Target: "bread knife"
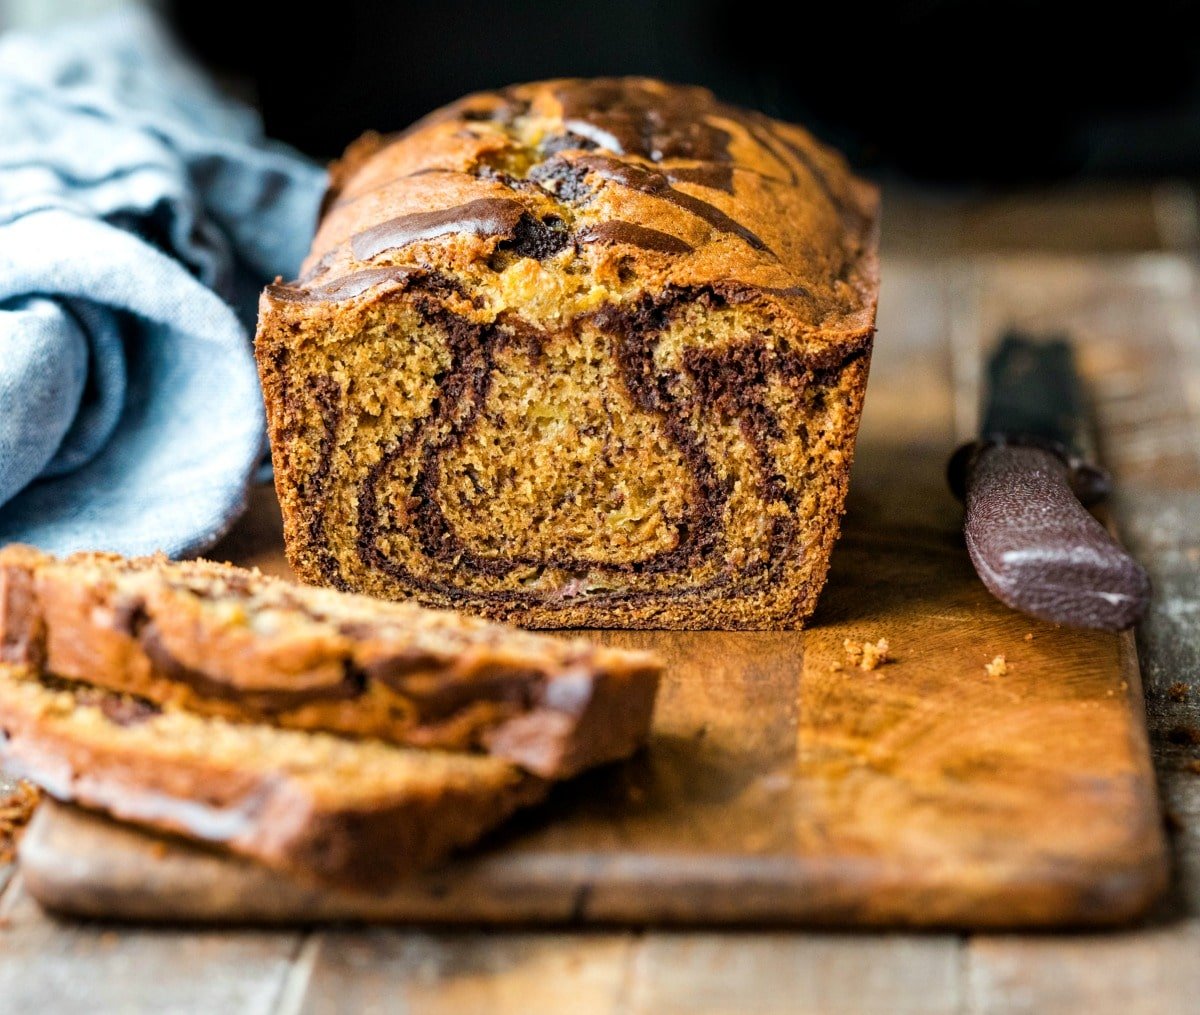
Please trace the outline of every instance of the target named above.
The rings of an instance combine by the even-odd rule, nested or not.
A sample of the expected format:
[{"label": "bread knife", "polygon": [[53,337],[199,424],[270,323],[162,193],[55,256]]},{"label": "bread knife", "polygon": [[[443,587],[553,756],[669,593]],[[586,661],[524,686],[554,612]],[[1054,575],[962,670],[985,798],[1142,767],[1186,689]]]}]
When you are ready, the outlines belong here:
[{"label": "bread knife", "polygon": [[1106,497],[1112,482],[1097,463],[1086,420],[1085,403],[1070,344],[1062,338],[1040,340],[1014,332],[1005,335],[987,363],[985,404],[979,438],[958,448],[947,467],[950,486],[965,505],[964,535],[970,558],[985,587],[1006,605],[1036,617],[1074,627],[1122,631],[1136,622],[1147,608],[1151,588],[1147,574],[1086,508]]}]

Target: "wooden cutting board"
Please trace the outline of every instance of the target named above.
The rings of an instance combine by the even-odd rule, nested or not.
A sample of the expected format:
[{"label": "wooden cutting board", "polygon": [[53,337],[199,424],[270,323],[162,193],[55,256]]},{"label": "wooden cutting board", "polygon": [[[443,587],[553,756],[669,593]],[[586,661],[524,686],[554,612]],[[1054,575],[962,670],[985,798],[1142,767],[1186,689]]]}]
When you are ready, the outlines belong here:
[{"label": "wooden cutting board", "polygon": [[[952,385],[929,312],[939,280],[912,269],[890,284],[845,530],[816,619],[804,633],[608,632],[594,635],[608,644],[657,649],[669,662],[651,746],[640,758],[575,780],[468,854],[387,894],[366,896],[302,887],[263,869],[198,847],[142,834],[68,807],[45,806],[22,844],[21,863],[27,889],[48,909],[80,915],[158,921],[310,923],[331,920],[503,923],[786,923],[992,927],[1114,924],[1141,914],[1166,883],[1166,852],[1144,725],[1132,637],[1063,630],[1013,613],[989,597],[975,577],[961,542],[959,509],[945,489],[941,471],[954,438]],[[284,572],[272,496],[260,490],[250,518],[222,548],[222,555]],[[894,661],[870,673],[850,666],[842,642],[888,639]],[[1008,672],[991,676],[984,666],[1002,654]]]}]

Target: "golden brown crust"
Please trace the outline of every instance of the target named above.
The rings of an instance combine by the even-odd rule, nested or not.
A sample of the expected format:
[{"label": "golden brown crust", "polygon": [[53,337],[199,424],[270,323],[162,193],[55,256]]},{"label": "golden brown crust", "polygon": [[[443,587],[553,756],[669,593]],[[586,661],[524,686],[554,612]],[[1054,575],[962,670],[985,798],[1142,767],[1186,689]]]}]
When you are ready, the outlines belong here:
[{"label": "golden brown crust", "polygon": [[15,602],[0,617],[0,644],[8,644],[7,661],[43,668],[54,674],[204,714],[299,729],[323,730],[428,748],[487,750],[546,777],[560,777],[632,754],[647,738],[661,666],[652,656],[529,634],[446,613],[291,585],[251,571],[204,561],[172,563],[162,558],[124,559],[105,554],[82,554],[60,561],[25,546],[0,549],[0,600]]},{"label": "golden brown crust", "polygon": [[519,807],[542,798],[548,785],[495,758],[390,747],[376,742],[357,743],[327,736],[230,723],[183,713],[162,713],[126,697],[40,678],[31,671],[0,664],[0,754],[8,771],[20,773],[56,798],[94,808],[135,823],[211,842],[266,864],[304,876],[364,888],[379,888],[473,841]]},{"label": "golden brown crust", "polygon": [[[730,287],[770,307],[782,326],[813,341],[846,342],[873,328],[878,285],[875,231],[878,217],[878,191],[850,174],[843,160],[799,127],[722,103],[703,88],[670,85],[646,78],[558,79],[464,97],[389,140],[371,132],[353,144],[334,170],[335,197],[321,222],[297,289],[308,293],[361,270],[391,264],[431,263],[443,270],[465,270],[491,257],[506,235],[444,231],[422,241],[361,256],[367,247],[353,240],[402,217],[459,208],[480,201],[513,201],[535,218],[558,217],[577,238],[600,226],[626,223],[673,238],[691,249],[688,253],[656,251],[636,244],[579,242],[575,254],[599,280],[611,276],[616,265],[636,277],[614,294],[622,303],[672,288]],[[533,323],[544,323],[534,305],[498,302],[488,314],[510,309]],[[624,118],[633,137],[612,136],[613,123]],[[657,135],[640,136],[653,123],[663,124]]]},{"label": "golden brown crust", "polygon": [[47,558],[37,550],[20,545],[13,545],[0,552],[0,663],[16,663],[40,668],[44,662],[45,631],[34,585],[34,569]]},{"label": "golden brown crust", "polygon": [[299,280],[264,292],[256,344],[290,562],[304,581],[475,612],[535,627],[768,628],[799,626],[812,611],[836,540],[869,364],[878,288],[878,194],[802,129],[720,103],[704,90],[632,78],[550,81],[474,95],[436,112],[393,140],[351,154]]}]

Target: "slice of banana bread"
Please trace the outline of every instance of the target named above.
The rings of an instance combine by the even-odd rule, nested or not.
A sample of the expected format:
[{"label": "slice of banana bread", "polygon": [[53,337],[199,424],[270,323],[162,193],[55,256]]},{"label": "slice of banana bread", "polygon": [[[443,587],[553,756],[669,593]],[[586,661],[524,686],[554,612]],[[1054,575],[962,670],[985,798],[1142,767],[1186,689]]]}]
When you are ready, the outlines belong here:
[{"label": "slice of banana bread", "polygon": [[548,784],[499,759],[479,755],[401,748],[374,741],[353,741],[324,734],[281,730],[259,724],[236,724],[179,711],[163,711],[144,700],[46,676],[26,668],[0,664],[0,760],[8,772],[28,779],[56,798],[100,810],[126,821],[214,843],[274,867],[362,888],[381,887],[474,841],[522,805],[542,798]]},{"label": "slice of banana bread", "polygon": [[475,618],[291,584],[252,571],[204,561],[173,563],[158,557],[131,560],[108,554],[79,554],[61,561],[28,547],[13,545],[0,550],[0,661],[25,665],[155,702],[228,719],[378,738],[412,746],[486,750],[546,777],[561,777],[633,753],[647,738],[661,667],[656,657],[510,629]]},{"label": "slice of banana bread", "polygon": [[630,78],[550,81],[468,96],[393,138],[365,137],[335,167],[323,218],[300,280],[269,287],[261,299],[257,347],[289,558],[304,581],[470,610],[531,626],[770,628],[799,626],[814,608],[838,531],[868,370],[877,299],[877,193],[803,129],[719,102],[706,90]]}]

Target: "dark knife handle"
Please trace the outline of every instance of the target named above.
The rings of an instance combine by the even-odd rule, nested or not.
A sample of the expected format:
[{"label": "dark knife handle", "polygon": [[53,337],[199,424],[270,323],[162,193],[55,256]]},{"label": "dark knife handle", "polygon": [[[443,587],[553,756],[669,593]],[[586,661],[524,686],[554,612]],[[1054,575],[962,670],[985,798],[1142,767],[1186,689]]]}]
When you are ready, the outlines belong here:
[{"label": "dark knife handle", "polygon": [[969,554],[982,581],[998,599],[1013,608],[1050,621],[1077,627],[1123,630],[1140,619],[1149,602],[1150,584],[1146,572],[1082,505],[1072,490],[1068,466],[1059,455],[1039,447],[1001,444],[980,446],[967,462],[964,533]]}]

